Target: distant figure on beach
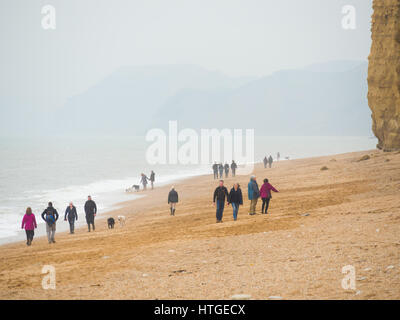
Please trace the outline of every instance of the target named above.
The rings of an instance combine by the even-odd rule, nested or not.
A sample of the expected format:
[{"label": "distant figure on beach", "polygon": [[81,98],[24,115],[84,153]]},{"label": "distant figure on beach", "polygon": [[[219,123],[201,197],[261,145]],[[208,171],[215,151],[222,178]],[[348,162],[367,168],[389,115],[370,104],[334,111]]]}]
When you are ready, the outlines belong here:
[{"label": "distant figure on beach", "polygon": [[152,170],[150,175],[150,179],[149,179],[151,183],[151,189],[155,189],[154,188],[155,174],[153,170]]},{"label": "distant figure on beach", "polygon": [[235,220],[236,222],[240,204],[241,205],[243,205],[243,201],[242,192],[238,183],[235,183],[233,187],[230,191],[228,198],[228,203],[232,204],[233,214],[234,222]]},{"label": "distant figure on beach", "polygon": [[277,152],[277,161],[281,160],[280,159],[280,152]]},{"label": "distant figure on beach", "polygon": [[248,184],[248,199],[251,201],[250,206],[249,215],[255,215],[256,213],[256,207],[258,199],[260,195],[260,193],[258,185],[256,180],[256,176],[252,175],[254,176],[251,176],[250,181]]},{"label": "distant figure on beach", "polygon": [[29,207],[28,207],[22,221],[21,229],[25,229],[27,241],[26,243],[29,247],[31,245],[33,240],[34,234],[34,229],[38,227],[36,221],[35,216],[32,212],[31,208]]},{"label": "distant figure on beach", "polygon": [[261,213],[264,214],[268,214],[268,210],[270,201],[272,197],[271,192],[271,191],[278,192],[280,192],[272,186],[269,182],[268,179],[264,179],[262,187],[260,189],[260,194],[262,201],[262,209]]},{"label": "distant figure on beach", "polygon": [[234,160],[233,159],[231,165],[232,177],[235,177],[236,173],[237,164],[236,164]]},{"label": "distant figure on beach", "polygon": [[224,166],[223,166],[221,162],[218,166],[219,172],[219,178],[222,179],[223,177]]},{"label": "distant figure on beach", "polygon": [[142,183],[144,191],[145,190],[147,189],[147,184],[149,179],[144,173],[141,174],[141,178],[140,182]]},{"label": "distant figure on beach", "polygon": [[212,167],[214,176],[214,179],[218,179],[218,164],[215,162]]},{"label": "distant figure on beach", "polygon": [[263,160],[264,166],[264,168],[268,168],[267,167],[268,160],[266,156],[265,156]]},{"label": "distant figure on beach", "polygon": [[225,203],[225,199],[226,201],[228,198],[228,191],[226,187],[224,186],[224,182],[225,181],[221,180],[219,181],[219,185],[215,190],[213,196],[213,203],[214,207],[216,204],[216,222],[221,224],[222,220]]},{"label": "distant figure on beach", "polygon": [[270,155],[268,159],[269,168],[271,168],[272,167],[273,159],[271,155]]},{"label": "distant figure on beach", "polygon": [[42,218],[46,223],[46,231],[48,239],[49,244],[54,243],[55,243],[56,222],[58,220],[59,216],[59,215],[57,211],[53,206],[52,202],[49,202],[47,207],[43,212],[41,216]]},{"label": "distant figure on beach", "polygon": [[178,204],[178,194],[173,185],[168,195],[168,203],[170,206],[170,215],[173,216],[175,215],[176,205],[177,202]]},{"label": "distant figure on beach", "polygon": [[228,178],[229,172],[230,167],[228,163],[225,163],[224,168],[225,174],[225,178]]},{"label": "distant figure on beach", "polygon": [[91,196],[88,196],[88,199],[85,204],[84,207],[86,217],[86,221],[88,225],[88,232],[92,231],[91,230],[91,224],[92,226],[93,231],[95,231],[95,225],[94,223],[95,217],[97,213],[97,208],[96,203],[92,200]]},{"label": "distant figure on beach", "polygon": [[78,219],[77,211],[75,206],[74,206],[72,202],[70,202],[65,212],[64,221],[68,221],[66,220],[68,219],[70,230],[70,234],[74,234],[74,224]]}]

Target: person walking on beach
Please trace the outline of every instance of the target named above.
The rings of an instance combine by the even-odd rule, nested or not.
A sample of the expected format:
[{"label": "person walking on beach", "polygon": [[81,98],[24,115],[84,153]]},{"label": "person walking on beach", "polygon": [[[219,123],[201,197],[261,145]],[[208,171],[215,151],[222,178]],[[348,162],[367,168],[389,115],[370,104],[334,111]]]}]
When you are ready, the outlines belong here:
[{"label": "person walking on beach", "polygon": [[223,166],[221,162],[218,167],[219,171],[219,178],[222,179],[223,177],[224,166]]},{"label": "person walking on beach", "polygon": [[215,162],[212,167],[214,176],[214,179],[218,179],[218,164]]},{"label": "person walking on beach", "polygon": [[154,188],[155,174],[153,170],[152,170],[150,175],[150,179],[149,179],[151,183],[151,189],[155,189]]},{"label": "person walking on beach", "polygon": [[272,186],[269,182],[268,179],[264,179],[262,187],[260,189],[260,194],[262,201],[262,208],[261,213],[264,214],[268,214],[269,203],[271,198],[272,198],[271,191],[276,192],[280,192]]},{"label": "person walking on beach", "polygon": [[237,164],[236,164],[234,160],[232,160],[231,167],[232,177],[235,177],[236,173]]},{"label": "person walking on beach", "polygon": [[221,224],[222,220],[225,202],[228,198],[228,191],[226,187],[224,186],[224,182],[225,181],[221,180],[219,182],[219,186],[215,189],[213,197],[213,203],[214,207],[216,204],[216,222]]},{"label": "person walking on beach", "polygon": [[255,215],[256,213],[256,207],[258,199],[260,195],[259,189],[258,185],[256,181],[256,177],[253,175],[252,177],[251,175],[250,181],[248,184],[248,198],[251,202],[250,204],[250,208],[249,215]]},{"label": "person walking on beach", "polygon": [[178,203],[178,194],[173,185],[168,195],[168,203],[170,206],[170,215],[173,216],[174,216],[176,207],[176,203]]},{"label": "person walking on beach", "polygon": [[31,208],[29,207],[28,207],[22,221],[21,229],[25,229],[27,241],[26,243],[29,247],[31,245],[33,240],[34,234],[34,229],[38,227],[36,221],[35,216],[32,212]]},{"label": "person walking on beach", "polygon": [[230,168],[228,163],[225,163],[224,168],[225,174],[225,178],[228,178],[229,172],[229,168]]},{"label": "person walking on beach", "polygon": [[147,189],[147,185],[149,178],[143,173],[141,174],[141,178],[140,182],[141,182],[143,186],[143,190],[146,190]]},{"label": "person walking on beach", "polygon": [[92,226],[93,231],[95,231],[95,227],[94,220],[97,213],[97,208],[96,203],[92,200],[91,196],[88,196],[88,199],[85,204],[84,207],[86,218],[86,219],[88,226],[88,232],[92,231],[91,230],[91,224]]},{"label": "person walking on beach", "polygon": [[277,161],[281,160],[280,159],[280,152],[277,152]]},{"label": "person walking on beach", "polygon": [[243,201],[242,192],[238,183],[235,183],[233,187],[230,191],[228,198],[228,203],[232,204],[233,214],[234,222],[235,220],[236,222],[240,204],[241,205],[243,205]]},{"label": "person walking on beach", "polygon": [[268,159],[269,168],[271,168],[272,167],[273,159],[271,155],[270,155]]},{"label": "person walking on beach", "polygon": [[56,222],[58,220],[59,216],[59,215],[57,211],[53,206],[52,202],[49,202],[47,207],[43,212],[41,216],[42,218],[46,223],[46,231],[48,239],[49,244],[54,243],[55,243]]},{"label": "person walking on beach", "polygon": [[267,167],[268,160],[266,156],[265,156],[263,160],[264,166],[264,168],[268,168]]},{"label": "person walking on beach", "polygon": [[74,234],[74,224],[78,219],[77,211],[75,206],[74,206],[72,202],[70,202],[68,207],[67,207],[65,212],[64,221],[68,221],[66,220],[68,219],[70,230],[70,234]]}]

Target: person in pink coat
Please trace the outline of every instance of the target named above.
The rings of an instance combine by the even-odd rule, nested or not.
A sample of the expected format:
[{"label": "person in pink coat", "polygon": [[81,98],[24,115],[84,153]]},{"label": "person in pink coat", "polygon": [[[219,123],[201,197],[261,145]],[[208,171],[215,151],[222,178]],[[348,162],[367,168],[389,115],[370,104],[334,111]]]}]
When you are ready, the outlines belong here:
[{"label": "person in pink coat", "polygon": [[267,214],[270,200],[272,198],[271,191],[278,192],[280,192],[272,186],[269,182],[268,179],[264,179],[264,182],[261,188],[260,189],[260,196],[262,200],[262,214]]},{"label": "person in pink coat", "polygon": [[25,229],[26,233],[27,241],[27,245],[30,246],[33,240],[34,234],[34,229],[37,228],[37,224],[36,221],[35,216],[32,212],[31,208],[29,206],[26,210],[26,213],[23,218],[21,228],[24,229]]}]

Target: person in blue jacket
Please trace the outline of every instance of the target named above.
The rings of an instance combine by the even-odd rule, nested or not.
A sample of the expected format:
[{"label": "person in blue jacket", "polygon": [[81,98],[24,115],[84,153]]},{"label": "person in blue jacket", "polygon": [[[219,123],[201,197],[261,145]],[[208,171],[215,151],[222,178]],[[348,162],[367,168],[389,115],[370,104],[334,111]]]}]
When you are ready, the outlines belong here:
[{"label": "person in blue jacket", "polygon": [[248,184],[248,198],[251,202],[250,204],[250,208],[249,215],[255,215],[256,213],[256,207],[258,199],[260,195],[260,193],[258,185],[256,180],[256,176],[252,175],[254,176],[251,176],[250,181]]}]

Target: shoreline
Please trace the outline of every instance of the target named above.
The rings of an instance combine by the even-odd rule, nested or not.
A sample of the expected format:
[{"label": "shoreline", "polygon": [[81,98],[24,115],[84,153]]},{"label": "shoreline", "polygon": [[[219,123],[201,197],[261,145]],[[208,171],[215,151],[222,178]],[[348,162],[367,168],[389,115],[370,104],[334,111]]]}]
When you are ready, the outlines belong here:
[{"label": "shoreline", "polygon": [[[134,192],[133,195],[139,197],[134,199],[116,202],[110,207],[104,210],[100,215],[96,216],[95,222],[102,221],[107,218],[112,217],[117,218],[115,212],[119,212],[133,205],[135,202],[149,195],[146,193],[152,190],[149,187],[146,191],[140,190],[140,192]],[[17,235],[0,238],[0,246],[21,242],[25,242],[26,240],[25,230],[19,229]],[[184,176],[167,182],[163,182],[155,189],[159,189],[168,185],[183,183],[188,180],[195,179],[198,177],[214,176],[212,173],[208,174],[204,173],[202,174],[198,174],[191,176]],[[68,222],[63,220],[64,214],[63,210],[58,221],[57,224],[56,238],[58,234],[69,234],[69,226]],[[44,239],[47,237],[45,227],[45,223],[38,223],[38,227],[35,231],[34,239]],[[79,230],[86,229],[87,225],[85,221],[84,213],[81,213],[78,218],[78,222],[75,223],[75,231]],[[295,158],[291,159],[280,159],[280,161],[274,160],[274,166],[278,162],[313,159],[323,157],[335,156],[333,155],[327,155]],[[254,167],[262,165],[262,161],[254,163]],[[37,221],[41,220],[41,214],[35,215]],[[354,151],[357,152],[369,152],[368,151]],[[335,155],[342,155],[347,153],[341,153]],[[104,216],[108,213],[108,217]]]}]

